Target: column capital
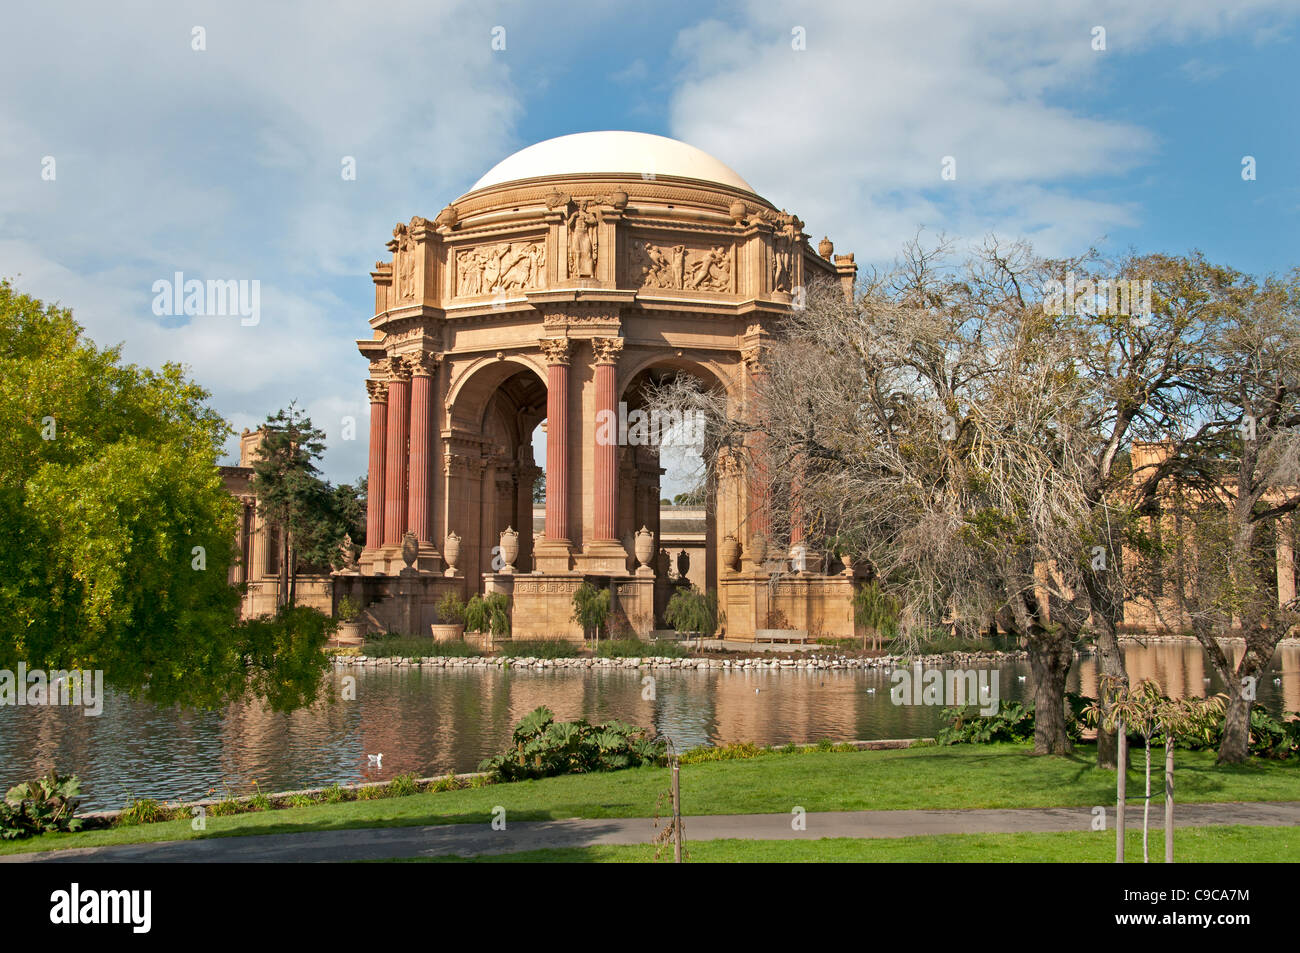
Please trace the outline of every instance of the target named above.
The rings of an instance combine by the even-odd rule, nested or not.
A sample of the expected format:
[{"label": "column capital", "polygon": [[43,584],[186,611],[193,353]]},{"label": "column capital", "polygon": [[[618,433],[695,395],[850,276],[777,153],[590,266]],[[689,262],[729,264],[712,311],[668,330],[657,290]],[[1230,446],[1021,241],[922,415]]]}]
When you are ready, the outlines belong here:
[{"label": "column capital", "polygon": [[388,382],[383,380],[378,380],[370,379],[365,382],[369,399],[371,403],[387,403]]},{"label": "column capital", "polygon": [[424,377],[431,376],[436,370],[442,360],[442,354],[426,350],[421,350],[410,355],[406,359],[412,375],[418,377]]},{"label": "column capital", "polygon": [[597,337],[592,339],[592,345],[597,365],[616,365],[624,343],[623,338],[612,337]]},{"label": "column capital", "polygon": [[387,370],[389,383],[410,381],[411,373],[411,366],[407,358],[394,354],[387,359]]},{"label": "column capital", "polygon": [[543,338],[538,341],[547,365],[568,365],[570,361],[571,340],[567,338]]}]

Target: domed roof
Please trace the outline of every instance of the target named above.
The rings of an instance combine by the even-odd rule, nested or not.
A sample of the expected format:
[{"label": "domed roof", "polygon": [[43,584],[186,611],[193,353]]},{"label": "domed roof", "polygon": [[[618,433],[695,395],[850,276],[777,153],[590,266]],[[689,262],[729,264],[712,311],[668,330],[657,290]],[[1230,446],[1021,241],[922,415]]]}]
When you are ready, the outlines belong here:
[{"label": "domed roof", "polygon": [[628,131],[599,131],[573,134],[550,139],[527,147],[503,159],[474,184],[471,191],[513,181],[540,177],[590,173],[677,176],[709,181],[753,193],[753,188],[741,177],[718,159],[686,143],[662,136]]}]

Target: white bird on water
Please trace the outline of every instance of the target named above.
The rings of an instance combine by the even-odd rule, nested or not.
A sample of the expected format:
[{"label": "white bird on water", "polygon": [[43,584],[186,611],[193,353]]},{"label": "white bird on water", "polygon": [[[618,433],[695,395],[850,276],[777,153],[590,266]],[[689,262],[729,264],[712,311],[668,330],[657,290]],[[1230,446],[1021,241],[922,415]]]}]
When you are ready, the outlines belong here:
[{"label": "white bird on water", "polygon": [[368,755],[368,764],[382,769],[382,753],[372,755]]},{"label": "white bird on water", "polygon": [[873,686],[872,688],[868,688],[866,691],[867,694],[876,694],[876,690]]}]

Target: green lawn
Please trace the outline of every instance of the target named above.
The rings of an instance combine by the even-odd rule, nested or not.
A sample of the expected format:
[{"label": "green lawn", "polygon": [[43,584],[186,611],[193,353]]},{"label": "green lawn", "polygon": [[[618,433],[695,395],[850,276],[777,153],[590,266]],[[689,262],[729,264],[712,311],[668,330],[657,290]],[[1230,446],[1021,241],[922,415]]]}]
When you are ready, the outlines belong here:
[{"label": "green lawn", "polygon": [[[1069,757],[1033,757],[1024,745],[936,747],[881,751],[768,754],[752,759],[684,765],[681,770],[683,811],[687,814],[786,813],[796,804],[810,812],[876,809],[1008,808],[1111,805],[1114,798],[1114,774],[1094,768],[1095,749],[1084,745]],[[329,804],[208,819],[206,832],[193,832],[187,820],[1,842],[0,853],[190,838],[353,828],[484,822],[495,806],[503,806],[512,820],[655,816],[657,797],[669,786],[667,769],[643,768],[602,774],[578,775],[397,798]],[[1300,760],[1252,762],[1243,766],[1216,768],[1213,752],[1177,752],[1176,788],[1178,802],[1300,800]],[[1140,792],[1141,769],[1130,772],[1129,793]],[[1163,790],[1162,772],[1153,768],[1153,791]]]},{"label": "green lawn", "polygon": [[[815,840],[714,840],[686,844],[688,862],[745,863],[850,862],[1024,862],[1110,863],[1114,861],[1114,832],[1068,833],[938,835],[893,839],[830,838]],[[1300,828],[1286,827],[1208,826],[1175,830],[1175,862],[1300,862]],[[575,863],[637,863],[656,862],[654,845],[613,845],[582,848],[554,849],[467,858],[454,857],[420,858],[399,862],[459,862],[502,863],[554,862]],[[1126,840],[1126,862],[1142,863],[1141,832],[1129,831]],[[1153,863],[1164,862],[1163,830],[1152,830],[1148,845]],[[658,863],[673,861],[671,846],[659,850]]]}]

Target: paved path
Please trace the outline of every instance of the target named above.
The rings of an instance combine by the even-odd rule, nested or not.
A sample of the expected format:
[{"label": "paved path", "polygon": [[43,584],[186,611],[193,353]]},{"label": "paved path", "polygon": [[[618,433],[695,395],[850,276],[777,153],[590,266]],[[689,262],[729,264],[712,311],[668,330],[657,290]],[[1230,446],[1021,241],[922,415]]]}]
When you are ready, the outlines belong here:
[{"label": "paved path", "polygon": [[[506,830],[493,830],[490,823],[346,830],[225,837],[41,852],[0,857],[0,862],[321,862],[507,853],[537,849],[649,843],[657,834],[652,818],[629,819],[577,819],[537,822],[508,822]],[[791,814],[686,816],[684,824],[687,842],[726,838],[765,840],[814,839],[831,837],[892,838],[938,834],[1090,831],[1093,814],[1088,807],[1008,810],[913,810],[807,813],[805,830],[793,830]],[[1226,825],[1300,826],[1300,802],[1178,804],[1175,819],[1176,826]],[[1128,826],[1141,826],[1141,808],[1137,805],[1129,810]],[[1152,826],[1163,826],[1163,807],[1152,808]],[[1107,811],[1108,828],[1114,823],[1113,808]]]}]

